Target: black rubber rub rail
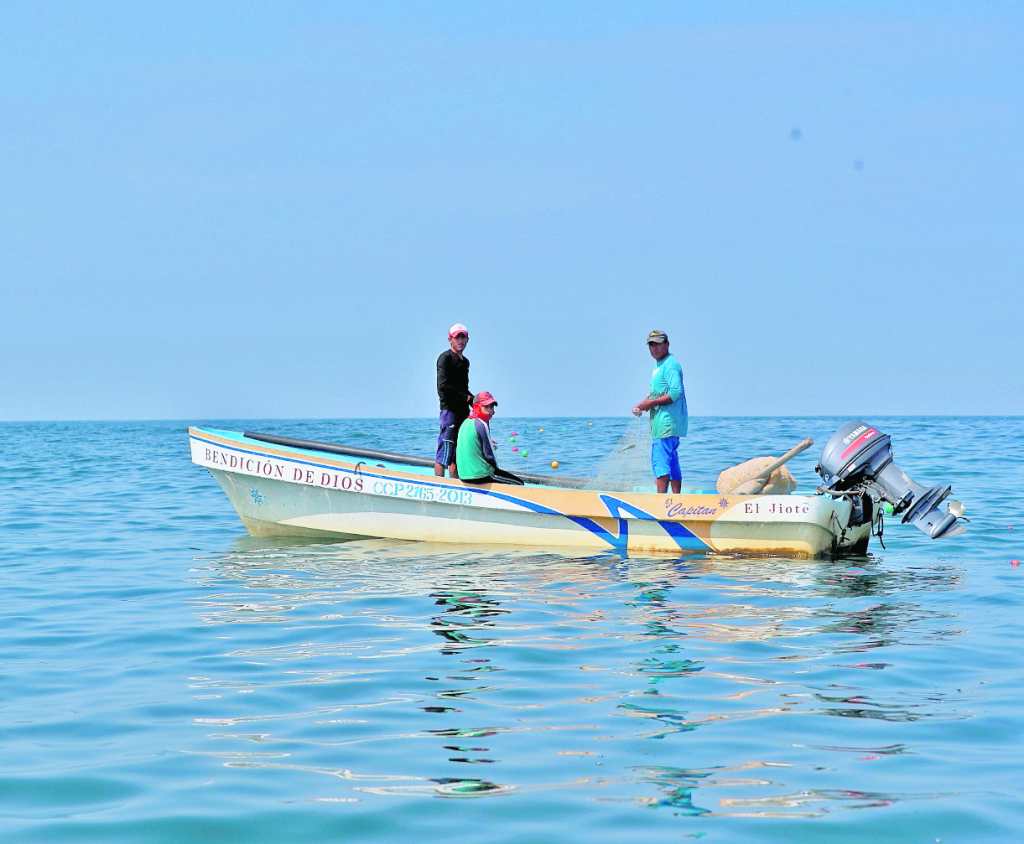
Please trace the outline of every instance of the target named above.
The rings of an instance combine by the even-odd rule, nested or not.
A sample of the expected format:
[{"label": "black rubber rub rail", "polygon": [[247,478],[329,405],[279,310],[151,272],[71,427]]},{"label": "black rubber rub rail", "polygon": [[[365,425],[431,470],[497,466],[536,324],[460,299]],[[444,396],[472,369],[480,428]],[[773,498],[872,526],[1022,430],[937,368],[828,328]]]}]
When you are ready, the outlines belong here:
[{"label": "black rubber rub rail", "polygon": [[[377,460],[383,460],[415,466],[432,467],[435,462],[431,459],[346,445],[299,439],[255,432],[246,431],[242,433],[247,438],[269,443],[316,451]],[[587,488],[587,481],[579,478],[517,473],[520,478],[529,483],[562,488],[583,489]]]}]

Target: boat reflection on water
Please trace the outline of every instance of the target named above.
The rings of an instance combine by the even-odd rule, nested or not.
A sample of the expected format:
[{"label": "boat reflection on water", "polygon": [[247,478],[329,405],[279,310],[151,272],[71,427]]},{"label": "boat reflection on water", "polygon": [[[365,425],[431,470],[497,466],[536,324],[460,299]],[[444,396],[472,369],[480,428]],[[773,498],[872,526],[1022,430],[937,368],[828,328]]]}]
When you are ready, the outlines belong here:
[{"label": "boat reflection on water", "polygon": [[[959,718],[959,698],[942,690],[873,682],[910,648],[936,647],[959,633],[955,618],[920,600],[921,593],[959,589],[963,571],[952,565],[921,569],[893,567],[872,556],[834,561],[689,557],[676,559],[370,540],[330,544],[244,537],[226,554],[196,562],[197,615],[214,628],[243,624],[206,688],[242,688],[271,702],[296,689],[303,704],[283,712],[213,713],[223,721],[260,720],[261,746],[281,745],[314,775],[329,774],[355,794],[478,798],[528,790],[577,789],[600,799],[663,807],[680,816],[745,815],[789,817],[822,814],[842,806],[879,807],[914,797],[868,787],[856,761],[913,754],[913,737],[897,731],[880,739],[871,724]],[[218,733],[210,743],[238,742],[240,733]],[[261,756],[248,763],[270,768],[283,763]],[[819,788],[824,768],[839,787]],[[339,767],[322,765],[326,753]]]}]

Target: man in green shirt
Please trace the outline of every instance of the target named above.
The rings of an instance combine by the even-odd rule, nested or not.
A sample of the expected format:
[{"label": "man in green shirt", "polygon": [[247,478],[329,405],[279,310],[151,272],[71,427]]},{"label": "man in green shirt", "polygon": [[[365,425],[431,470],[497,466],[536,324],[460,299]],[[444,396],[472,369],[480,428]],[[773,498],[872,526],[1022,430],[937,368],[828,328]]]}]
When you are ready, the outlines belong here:
[{"label": "man in green shirt", "polygon": [[681,490],[681,470],[678,457],[679,438],[688,433],[688,414],[681,366],[669,351],[669,339],[665,332],[655,329],[650,332],[647,339],[649,351],[656,363],[652,372],[648,397],[634,406],[632,413],[637,416],[650,410],[652,444],[651,459],[658,493],[666,493],[671,482],[672,492],[678,494]]},{"label": "man in green shirt", "polygon": [[479,484],[496,482],[522,485],[523,481],[513,474],[498,467],[489,426],[497,407],[497,402],[489,391],[482,391],[476,394],[470,415],[461,425],[458,432],[455,457],[459,479],[466,483]]}]

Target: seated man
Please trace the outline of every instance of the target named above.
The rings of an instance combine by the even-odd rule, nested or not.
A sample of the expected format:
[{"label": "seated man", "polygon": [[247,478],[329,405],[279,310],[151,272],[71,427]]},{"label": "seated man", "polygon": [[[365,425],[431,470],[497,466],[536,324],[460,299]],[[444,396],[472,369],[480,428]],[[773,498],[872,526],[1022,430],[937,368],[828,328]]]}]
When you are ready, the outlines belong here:
[{"label": "seated man", "polygon": [[489,425],[498,404],[489,391],[482,391],[477,393],[469,416],[459,428],[456,449],[456,460],[458,476],[463,482],[477,484],[497,482],[523,485],[523,481],[514,475],[500,469],[497,464],[490,432]]}]

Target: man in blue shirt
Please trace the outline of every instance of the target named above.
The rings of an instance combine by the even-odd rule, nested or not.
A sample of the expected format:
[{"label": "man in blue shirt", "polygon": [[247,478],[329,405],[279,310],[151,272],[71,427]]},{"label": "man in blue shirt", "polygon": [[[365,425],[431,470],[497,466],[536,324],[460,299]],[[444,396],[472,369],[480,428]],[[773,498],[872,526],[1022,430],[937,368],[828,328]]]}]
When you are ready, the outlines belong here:
[{"label": "man in blue shirt", "polygon": [[678,494],[681,490],[681,471],[678,456],[679,437],[686,436],[688,429],[688,414],[681,366],[669,351],[669,341],[666,332],[652,329],[647,340],[649,350],[656,363],[651,376],[649,396],[636,405],[632,412],[636,417],[650,410],[652,445],[651,459],[658,493],[667,493],[671,481],[672,492]]}]

